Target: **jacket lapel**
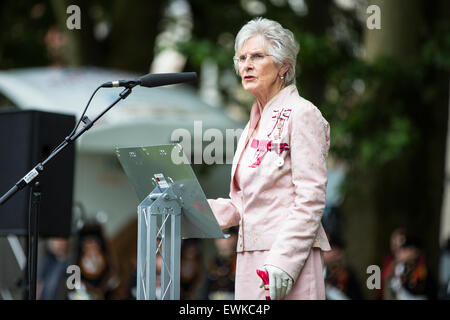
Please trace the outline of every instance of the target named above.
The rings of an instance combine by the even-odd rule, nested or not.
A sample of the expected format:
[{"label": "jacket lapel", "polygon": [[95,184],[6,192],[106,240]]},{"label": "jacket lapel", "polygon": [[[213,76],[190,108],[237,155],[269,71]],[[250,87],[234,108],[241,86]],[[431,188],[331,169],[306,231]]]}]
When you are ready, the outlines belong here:
[{"label": "jacket lapel", "polygon": [[[247,143],[247,141],[240,140],[241,143],[238,144],[234,158],[234,161],[232,166],[231,181],[235,180],[234,179],[235,172],[237,168],[237,165],[238,163],[239,165],[243,150]],[[248,139],[249,124],[250,123],[248,123],[242,133],[242,136],[247,136]]]},{"label": "jacket lapel", "polygon": [[[247,125],[242,134],[240,141],[244,142],[237,146],[236,155],[235,153],[234,162],[232,168],[232,173],[231,177],[232,185],[234,185],[234,179],[237,166],[240,163],[243,151],[246,147],[251,136],[257,124],[261,117],[261,115],[257,103],[255,102],[252,107],[249,121]],[[245,140],[242,140],[242,137],[245,137]]]}]

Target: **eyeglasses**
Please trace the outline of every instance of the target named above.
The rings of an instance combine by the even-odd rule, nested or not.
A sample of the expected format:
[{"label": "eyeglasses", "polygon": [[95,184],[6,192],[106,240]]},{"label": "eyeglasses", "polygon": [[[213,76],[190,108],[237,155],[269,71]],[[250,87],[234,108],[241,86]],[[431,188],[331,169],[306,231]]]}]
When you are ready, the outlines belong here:
[{"label": "eyeglasses", "polygon": [[257,63],[261,61],[267,56],[273,56],[268,54],[255,53],[255,54],[246,55],[242,55],[238,57],[234,57],[233,60],[240,65],[242,65],[247,61],[247,57],[249,57],[251,62],[253,63]]}]

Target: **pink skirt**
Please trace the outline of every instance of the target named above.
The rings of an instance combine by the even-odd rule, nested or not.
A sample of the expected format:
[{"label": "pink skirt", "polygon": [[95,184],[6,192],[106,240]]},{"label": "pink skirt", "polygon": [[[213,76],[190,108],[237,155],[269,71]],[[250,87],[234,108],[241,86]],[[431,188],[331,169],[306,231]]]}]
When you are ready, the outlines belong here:
[{"label": "pink skirt", "polygon": [[[237,258],[235,288],[235,300],[265,300],[265,296],[264,289],[259,287],[261,283],[260,277],[256,274],[256,269],[262,269],[266,257],[269,251],[249,251],[237,253]],[[325,300],[325,286],[323,274],[323,262],[322,251],[318,248],[312,248],[304,266],[297,280],[294,284],[289,294],[283,298],[286,300]]]}]

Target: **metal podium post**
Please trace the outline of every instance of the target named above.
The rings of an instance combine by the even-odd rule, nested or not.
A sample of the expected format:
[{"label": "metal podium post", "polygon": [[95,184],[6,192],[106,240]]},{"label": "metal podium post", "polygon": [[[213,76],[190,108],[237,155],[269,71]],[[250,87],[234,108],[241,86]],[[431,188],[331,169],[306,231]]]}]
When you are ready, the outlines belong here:
[{"label": "metal podium post", "polygon": [[[161,255],[162,260],[161,279],[161,300],[178,300],[180,297],[180,274],[181,220],[181,206],[178,198],[171,186],[164,188],[158,185],[149,196],[144,199],[138,207],[138,250],[137,273],[137,299],[140,300],[156,299],[156,262],[158,251]],[[157,231],[157,221],[158,217],[162,222],[160,227]],[[157,246],[157,238],[162,239]]]}]

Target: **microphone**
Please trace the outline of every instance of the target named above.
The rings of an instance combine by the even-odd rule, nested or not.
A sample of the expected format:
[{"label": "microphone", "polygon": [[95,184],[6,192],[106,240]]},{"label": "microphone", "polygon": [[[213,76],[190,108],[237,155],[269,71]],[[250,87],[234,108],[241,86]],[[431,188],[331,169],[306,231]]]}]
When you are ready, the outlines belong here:
[{"label": "microphone", "polygon": [[168,85],[181,83],[188,82],[196,80],[197,76],[196,72],[185,72],[181,73],[166,73],[152,74],[148,74],[137,79],[131,80],[118,80],[104,83],[100,86],[105,88],[114,87],[133,87],[139,85],[145,87],[155,87]]},{"label": "microphone", "polygon": [[134,80],[118,80],[104,83],[100,86],[104,88],[119,87],[133,87],[139,84],[138,81],[138,79]]}]

